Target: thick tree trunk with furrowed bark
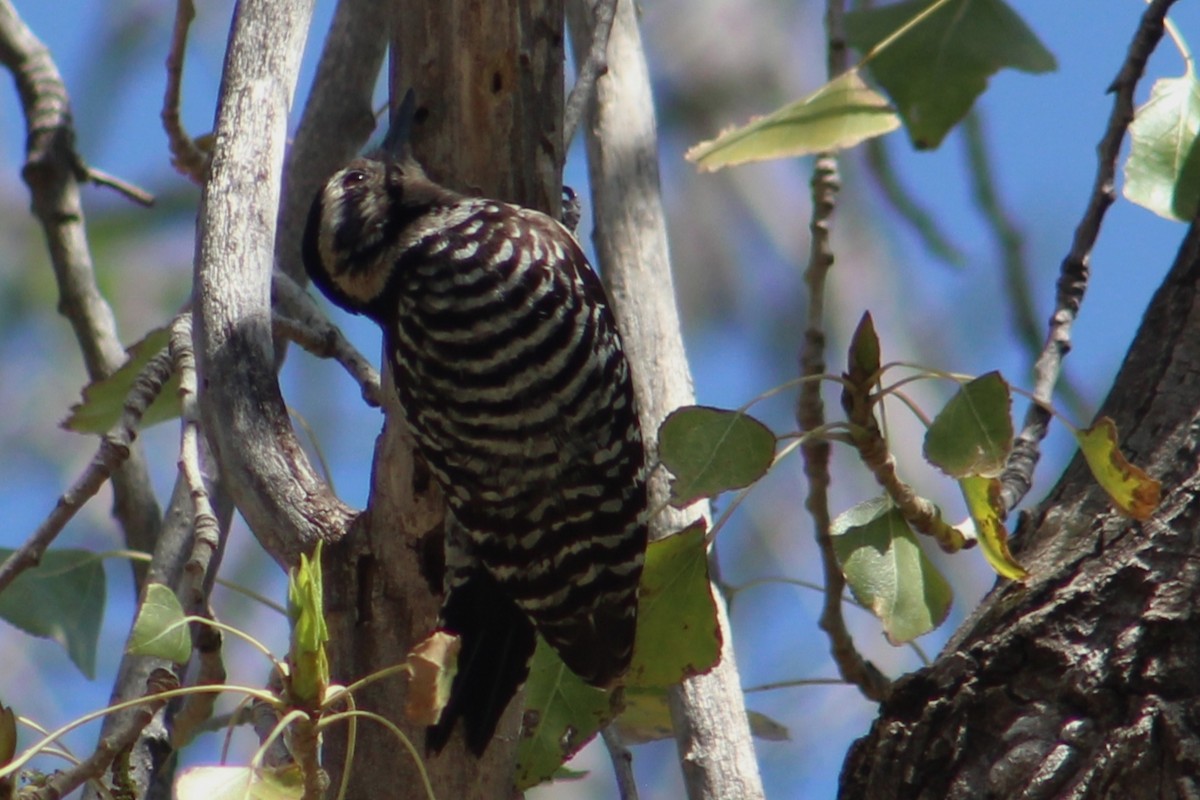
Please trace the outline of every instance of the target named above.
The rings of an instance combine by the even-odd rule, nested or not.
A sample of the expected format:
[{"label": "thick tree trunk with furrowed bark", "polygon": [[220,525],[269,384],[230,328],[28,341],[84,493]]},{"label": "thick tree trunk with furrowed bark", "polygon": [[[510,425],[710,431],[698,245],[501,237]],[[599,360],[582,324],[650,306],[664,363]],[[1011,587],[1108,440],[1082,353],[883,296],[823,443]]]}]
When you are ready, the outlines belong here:
[{"label": "thick tree trunk with furrowed bark", "polygon": [[994,590],[934,664],[897,682],[870,733],[853,747],[844,767],[840,797],[868,800],[1014,798],[1200,798],[1200,482],[1200,226],[1192,223],[1172,269],[1155,296],[1101,413],[1116,420],[1125,454],[1163,483],[1163,500],[1152,520],[1141,523],[1122,517],[1111,505],[1078,456],[1048,499],[1021,526],[1019,555],[1034,576],[1026,586],[1008,583]]}]

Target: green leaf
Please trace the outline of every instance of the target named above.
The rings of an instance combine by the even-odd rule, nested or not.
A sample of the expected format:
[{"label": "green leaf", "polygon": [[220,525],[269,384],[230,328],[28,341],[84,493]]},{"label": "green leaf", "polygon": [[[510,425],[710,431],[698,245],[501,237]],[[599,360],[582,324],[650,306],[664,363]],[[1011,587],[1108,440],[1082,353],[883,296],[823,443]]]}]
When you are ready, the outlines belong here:
[{"label": "green leaf", "polygon": [[885,99],[865,85],[856,70],[850,70],[826,84],[813,93],[770,114],[756,118],[744,126],[727,131],[714,140],[700,143],[689,150],[684,158],[697,164],[700,171],[711,171],[748,162],[799,156],[849,148],[867,139],[888,133],[899,127],[900,121]]},{"label": "green leaf", "polygon": [[608,692],[590,686],[568,669],[554,651],[540,637],[532,663],[528,685],[521,742],[518,747],[516,775],[517,790],[522,791],[552,778],[561,765],[582,748],[613,717],[612,698]]},{"label": "green leaf", "polygon": [[159,583],[148,583],[146,589],[145,598],[140,607],[130,639],[128,652],[134,655],[149,656],[166,659],[178,664],[186,664],[191,656],[192,643],[182,606],[175,594],[169,587]]},{"label": "green leaf", "polygon": [[1149,519],[1160,501],[1161,483],[1127,460],[1120,451],[1115,423],[1109,417],[1100,417],[1089,429],[1076,431],[1075,435],[1088,465],[1097,481],[1120,510],[1134,519],[1143,520]]},{"label": "green leaf", "polygon": [[[1003,0],[949,0],[871,56],[868,67],[873,78],[882,86],[897,107],[915,148],[935,149],[950,129],[966,115],[976,98],[985,90],[990,77],[1002,68],[1012,68],[1031,73],[1053,72],[1057,61],[1022,20]],[[911,0],[847,14],[844,23],[850,45],[866,54],[932,5],[934,0]]]},{"label": "green leaf", "polygon": [[708,574],[708,558],[704,540],[705,526],[702,520],[677,533],[650,544],[647,550],[646,563],[639,590],[639,615],[632,663],[625,682],[628,686],[663,687],[679,683],[682,679],[708,671],[720,659],[721,637]]},{"label": "green leaf", "polygon": [[189,768],[183,771],[176,782],[174,796],[178,800],[301,800],[304,795],[303,777],[299,768],[294,765],[277,769],[230,766],[202,766]]},{"label": "green leaf", "polygon": [[[72,406],[69,417],[61,424],[64,428],[82,433],[102,434],[108,432],[120,419],[126,399],[137,376],[147,363],[169,344],[169,331],[165,326],[153,330],[127,350],[127,359],[124,365],[110,376],[85,386],[83,390],[83,401]],[[160,393],[146,410],[139,425],[143,429],[180,415],[179,380],[178,374],[172,374]]]},{"label": "green leaf", "polygon": [[1028,577],[1028,573],[1013,557],[1008,546],[1008,533],[1001,517],[1002,503],[1000,496],[1000,481],[995,477],[967,476],[960,479],[959,483],[976,529],[976,536],[987,562],[999,575],[1013,580],[1022,581]]},{"label": "green leaf", "polygon": [[1190,72],[1183,77],[1156,81],[1146,104],[1138,109],[1130,126],[1131,148],[1125,169],[1124,195],[1129,200],[1165,218],[1186,221],[1195,217],[1200,199],[1200,149],[1197,145],[1197,135],[1200,130],[1200,81]]},{"label": "green leaf", "polygon": [[[625,679],[625,697],[666,688],[689,676],[709,670],[719,658],[721,642],[708,575],[703,522],[649,545],[639,593],[639,616],[632,665]],[[587,743],[621,709],[612,707],[614,696],[588,685],[566,667],[552,649],[539,639],[527,686],[523,735],[518,750],[517,785],[521,790],[551,778],[560,765]]]},{"label": "green leaf", "polygon": [[998,372],[990,372],[963,385],[935,418],[926,433],[924,444],[924,457],[948,475],[956,478],[969,475],[996,476],[1003,470],[1013,441],[1013,427],[1010,414],[1011,398],[1009,387]]},{"label": "green leaf", "polygon": [[316,708],[322,700],[330,681],[329,665],[325,648],[329,635],[323,612],[323,596],[321,562],[322,543],[318,542],[311,559],[301,553],[300,566],[288,572],[289,618],[292,624],[289,656],[290,672],[290,699],[296,705],[305,708]]},{"label": "green leaf", "polygon": [[[56,549],[44,553],[39,565],[20,574],[0,596],[0,617],[30,634],[54,640],[63,646],[72,661],[89,680],[94,677],[96,653],[106,599],[106,584],[103,566],[94,554],[84,550]],[[0,548],[0,564],[15,551]]]},{"label": "green leaf", "polygon": [[702,498],[714,496],[728,490],[742,488],[761,478],[773,462],[777,438],[766,426],[744,413],[700,406],[689,406],[677,409],[668,416],[659,429],[659,454],[663,464],[675,476],[671,483],[671,504],[676,507],[684,507]]},{"label": "green leaf", "polygon": [[921,549],[914,534],[900,513],[887,498],[876,498],[860,504],[838,516],[831,525],[835,552],[854,597],[880,619],[889,642],[899,646],[938,627],[946,618],[953,600],[949,584]]}]

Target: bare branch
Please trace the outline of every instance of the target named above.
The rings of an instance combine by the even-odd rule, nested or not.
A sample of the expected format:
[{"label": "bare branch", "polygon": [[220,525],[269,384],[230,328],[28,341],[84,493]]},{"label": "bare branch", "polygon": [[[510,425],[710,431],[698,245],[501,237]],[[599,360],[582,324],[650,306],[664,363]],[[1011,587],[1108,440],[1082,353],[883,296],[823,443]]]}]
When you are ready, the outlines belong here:
[{"label": "bare branch", "polygon": [[84,504],[98,492],[130,454],[131,445],[137,435],[137,427],[145,411],[160,392],[171,372],[171,365],[168,353],[164,350],[149,361],[136,378],[125,403],[121,418],[111,431],[103,436],[97,451],[83,473],[59,499],[54,509],[27,541],[0,565],[0,593],[23,571],[37,564],[51,543]]},{"label": "bare branch", "polygon": [[[842,608],[845,581],[833,547],[828,497],[830,445],[826,439],[807,438],[801,448],[808,493],[805,505],[813,521],[815,537],[821,557],[825,591],[819,625],[830,639],[831,653],[843,678],[858,687],[867,698],[879,700],[886,694],[888,683],[882,674],[858,652],[845,625]],[[810,258],[805,273],[808,301],[805,334],[800,356],[801,378],[824,375],[826,340],[824,304],[826,279],[835,259],[830,239],[831,220],[840,186],[837,156],[830,152],[818,154],[813,166]],[[846,50],[843,25],[844,0],[828,0],[826,8],[827,47],[827,70],[830,80],[846,70]],[[795,416],[801,431],[816,430],[825,424],[825,411],[819,381],[803,380],[800,386]]]},{"label": "bare branch", "polygon": [[638,800],[638,792],[632,768],[633,757],[631,751],[622,741],[615,726],[611,725],[604,728],[601,732],[602,739],[608,751],[614,767],[620,800]]},{"label": "bare branch", "polygon": [[334,359],[346,369],[359,385],[365,402],[372,407],[382,407],[380,375],[370,361],[354,348],[341,331],[328,320],[310,296],[302,290],[285,274],[276,271],[273,284],[274,304],[278,311],[273,318],[273,330],[275,335],[298,344],[309,353],[320,358]]},{"label": "bare branch", "polygon": [[586,58],[581,63],[578,69],[576,80],[566,101],[563,116],[563,157],[565,158],[588,103],[592,98],[597,78],[608,70],[607,51],[618,0],[598,0],[590,10],[594,15],[591,45]]},{"label": "bare branch", "polygon": [[186,49],[188,31],[195,16],[194,0],[177,0],[176,13],[166,64],[167,77],[161,117],[164,129],[167,135],[172,164],[178,171],[199,185],[203,184],[209,161],[209,153],[199,147],[183,127],[180,115],[182,73]]},{"label": "bare branch", "polygon": [[1001,480],[1004,508],[1011,511],[1030,490],[1033,472],[1040,457],[1039,444],[1046,435],[1051,415],[1047,410],[1062,369],[1062,360],[1070,349],[1072,328],[1087,289],[1090,273],[1089,260],[1106,212],[1115,200],[1115,172],[1121,145],[1134,114],[1134,94],[1147,62],[1163,34],[1165,15],[1176,0],[1151,0],[1143,14],[1119,73],[1108,90],[1115,96],[1105,132],[1097,148],[1097,171],[1086,209],[1075,231],[1071,247],[1060,267],[1055,306],[1041,353],[1034,367],[1034,401],[1028,407],[1021,432],[1017,436]]},{"label": "bare branch", "polygon": [[[0,60],[14,75],[26,120],[26,162],[22,174],[31,192],[33,210],[42,225],[60,295],[59,311],[72,324],[90,380],[96,380],[112,374],[125,361],[125,352],[119,340],[113,312],[97,287],[88,245],[79,188],[82,161],[74,149],[74,135],[65,85],[46,47],[21,21],[10,0],[0,0]],[[114,514],[122,528],[127,545],[134,549],[152,550],[161,518],[141,451],[135,448],[114,474]],[[144,566],[135,563],[132,570],[139,584],[144,576]]]},{"label": "bare branch", "polygon": [[347,530],[355,514],[335,497],[308,461],[294,433],[275,377],[275,352],[271,337],[270,289],[288,111],[311,14],[311,4],[303,0],[274,0],[239,6],[227,60],[212,161],[201,207],[196,268],[196,350],[201,383],[200,403],[206,433],[222,471],[223,482],[261,544],[280,563],[291,566],[321,538],[338,537]]},{"label": "bare branch", "polygon": [[[167,701],[151,699],[136,708],[122,718],[121,724],[103,735],[91,755],[68,770],[57,772],[49,776],[43,785],[28,794],[30,800],[56,800],[69,794],[89,780],[99,780],[118,758],[128,754],[129,749]],[[174,674],[166,670],[156,670],[151,674],[144,687],[144,696],[150,698],[159,693],[178,688],[179,684]]]},{"label": "bare branch", "polygon": [[84,166],[85,178],[96,185],[112,189],[133,202],[144,207],[152,207],[155,201],[154,196],[147,191],[129,182],[94,167]]},{"label": "bare branch", "polygon": [[212,585],[209,575],[214,557],[219,551],[222,541],[219,521],[211,502],[201,469],[200,418],[197,400],[197,382],[193,340],[192,314],[188,311],[178,316],[170,327],[169,350],[173,364],[180,377],[179,394],[181,405],[181,443],[178,466],[192,498],[194,537],[191,555],[184,567],[184,583],[178,590],[183,606],[188,614],[202,614],[207,612],[207,587]]},{"label": "bare branch", "polygon": [[[633,1],[619,1],[608,46],[610,70],[597,82],[594,99],[590,105],[587,144],[596,223],[595,244],[633,372],[641,424],[652,464],[655,459],[657,429],[667,413],[694,400],[675,301],[657,161],[656,126],[648,74]],[[724,599],[713,587],[723,640],[721,660],[709,673],[691,678],[669,692],[668,699],[689,798],[762,798],[763,793],[742,696]],[[597,17],[593,1],[579,0],[566,4],[575,54],[590,53]],[[651,537],[661,538],[708,514],[707,505],[699,504],[688,511],[667,510],[652,520]],[[661,471],[654,471],[650,485],[652,506],[666,506],[667,486]]]}]

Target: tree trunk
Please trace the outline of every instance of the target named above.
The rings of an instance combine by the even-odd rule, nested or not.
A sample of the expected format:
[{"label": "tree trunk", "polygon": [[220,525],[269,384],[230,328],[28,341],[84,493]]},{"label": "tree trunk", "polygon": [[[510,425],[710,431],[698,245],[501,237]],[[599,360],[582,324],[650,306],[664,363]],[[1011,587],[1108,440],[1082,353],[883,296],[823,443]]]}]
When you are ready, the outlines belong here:
[{"label": "tree trunk", "polygon": [[[482,3],[460,0],[433,3],[401,0],[395,10],[391,87],[396,102],[411,86],[418,102],[412,143],[416,155],[434,179],[464,192],[501,199],[556,214],[560,205],[562,148],[561,133],[564,52],[562,5],[551,1]],[[348,537],[325,553],[326,608],[331,636],[330,658],[335,679],[344,684],[405,660],[409,649],[433,630],[440,599],[430,588],[440,585],[442,501],[422,465],[415,461],[389,374],[383,377],[387,423],[377,443],[370,504]],[[424,728],[402,719],[406,682],[399,677],[377,682],[354,696],[358,706],[381,714],[398,724],[417,748],[438,798],[505,798],[511,796],[521,697],[512,703],[482,761],[471,755],[457,733],[437,757],[424,752]],[[350,799],[424,795],[414,760],[389,736],[372,727],[369,737],[359,735],[351,771]],[[345,729],[331,731],[324,764],[339,773],[346,749]]]},{"label": "tree trunk", "polygon": [[1125,454],[1163,483],[1164,497],[1153,519],[1141,524],[1115,512],[1078,455],[1042,507],[1022,520],[1019,555],[1034,576],[1025,586],[1006,582],[993,591],[933,665],[898,681],[869,734],[852,747],[843,770],[840,797],[849,798],[1178,798],[1200,798],[1200,592],[1200,500],[1200,227],[1193,222],[1171,270],[1152,301],[1101,413],[1116,420]]}]

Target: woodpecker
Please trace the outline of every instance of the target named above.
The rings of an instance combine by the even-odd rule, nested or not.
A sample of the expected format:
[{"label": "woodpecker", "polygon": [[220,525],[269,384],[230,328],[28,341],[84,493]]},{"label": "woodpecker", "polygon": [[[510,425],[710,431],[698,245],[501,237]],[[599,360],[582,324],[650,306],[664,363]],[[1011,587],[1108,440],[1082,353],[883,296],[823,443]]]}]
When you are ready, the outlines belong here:
[{"label": "woodpecker", "polygon": [[383,150],[351,162],[329,179],[312,204],[303,245],[304,264],[313,283],[337,306],[378,323],[399,398],[419,453],[446,497],[444,597],[438,625],[462,638],[458,670],[442,720],[428,730],[427,747],[439,752],[461,716],[469,748],[482,756],[507,705],[526,678],[538,633],[574,672],[591,685],[610,688],[629,667],[636,629],[637,593],[647,541],[646,457],[634,401],[630,369],[605,292],[574,236],[561,223],[541,212],[498,201],[465,196],[432,182],[409,152],[394,123]]}]

